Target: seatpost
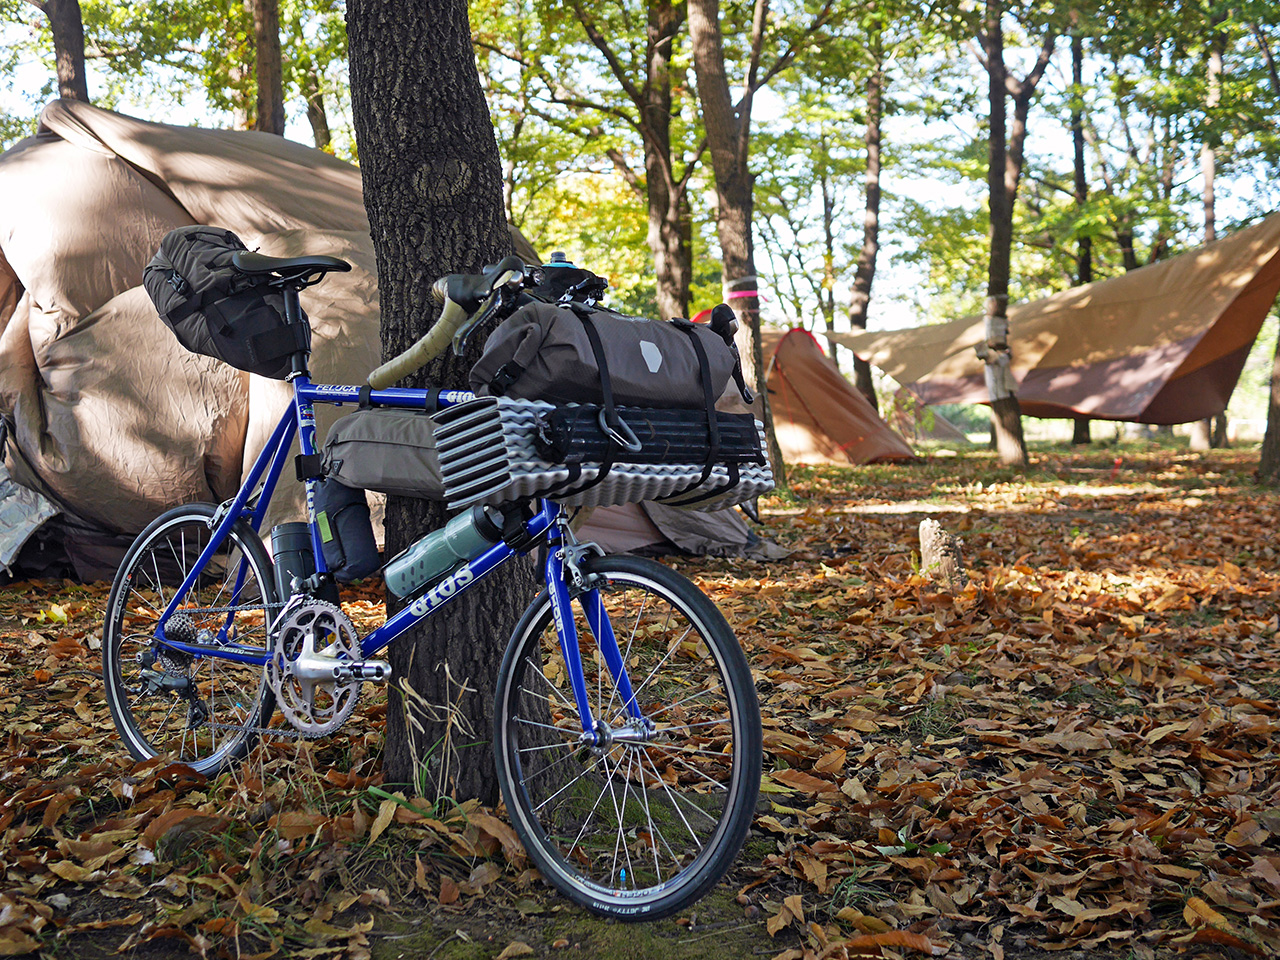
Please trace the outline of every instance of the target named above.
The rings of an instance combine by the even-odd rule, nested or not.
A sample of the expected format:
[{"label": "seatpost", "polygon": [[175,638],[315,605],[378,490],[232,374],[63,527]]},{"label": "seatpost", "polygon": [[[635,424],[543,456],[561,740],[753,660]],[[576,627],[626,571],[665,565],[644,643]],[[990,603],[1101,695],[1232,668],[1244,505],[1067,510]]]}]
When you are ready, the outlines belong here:
[{"label": "seatpost", "polygon": [[[286,323],[307,325],[307,321],[300,306],[298,288],[285,285],[282,289],[284,298],[285,312]],[[308,360],[310,351],[298,351],[291,355],[291,373],[289,380],[301,375],[309,378]],[[310,331],[306,330],[306,342],[310,344]]]}]

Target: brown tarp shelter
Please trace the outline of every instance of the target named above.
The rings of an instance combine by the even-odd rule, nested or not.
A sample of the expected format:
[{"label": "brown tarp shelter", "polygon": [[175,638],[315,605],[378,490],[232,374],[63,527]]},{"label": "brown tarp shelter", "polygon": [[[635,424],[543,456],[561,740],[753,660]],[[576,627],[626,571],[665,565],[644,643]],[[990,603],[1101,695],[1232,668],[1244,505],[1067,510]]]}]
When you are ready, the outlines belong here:
[{"label": "brown tarp shelter", "polygon": [[768,358],[767,382],[774,427],[786,463],[824,464],[858,464],[916,459],[910,447],[879,415],[865,397],[851,385],[809,332],[798,328],[785,332],[764,331],[762,342],[764,356]]},{"label": "brown tarp shelter", "polygon": [[[1251,347],[1280,289],[1280,214],[1274,214],[1223,239],[1116,277],[1085,285],[1009,309],[1010,341],[1018,398],[1025,414],[1044,417],[1076,416],[1157,424],[1193,422],[1224,411]],[[982,317],[970,318],[894,332],[826,335],[882,369],[929,404],[986,402],[983,367],[973,348],[985,338]]]},{"label": "brown tarp shelter", "polygon": [[[204,222],[232,229],[251,247],[278,257],[323,252],[352,262],[352,272],[334,275],[301,295],[313,327],[312,373],[316,381],[361,383],[380,357],[376,270],[357,168],[308,147],[265,133],[203,129],[145,122],[65,99],[44,109],[37,134],[0,155],[0,411],[10,427],[4,466],[21,488],[41,494],[61,513],[55,535],[83,580],[111,576],[124,548],[151,519],[172,505],[230,498],[292,397],[288,384],[254,376],[184,350],[160,320],[141,285],[143,268],[169,229]],[[300,486],[283,483],[267,518],[267,525],[300,513]],[[14,552],[52,509],[14,505],[29,521],[18,530],[0,530],[0,546],[15,540]],[[319,437],[343,410],[318,407]],[[537,263],[535,250],[513,230],[517,253]]]}]

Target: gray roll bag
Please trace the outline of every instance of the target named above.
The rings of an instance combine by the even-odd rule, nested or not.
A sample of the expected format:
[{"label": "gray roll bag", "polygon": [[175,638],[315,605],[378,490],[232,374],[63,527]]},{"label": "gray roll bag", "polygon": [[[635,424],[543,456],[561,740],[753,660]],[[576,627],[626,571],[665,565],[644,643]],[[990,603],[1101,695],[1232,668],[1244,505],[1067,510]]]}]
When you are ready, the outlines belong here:
[{"label": "gray roll bag", "polygon": [[[486,342],[482,357],[470,371],[470,384],[475,393],[562,403],[601,403],[601,370],[584,323],[591,322],[598,332],[615,403],[649,407],[704,408],[706,391],[719,398],[733,374],[737,357],[724,338],[704,324],[677,323],[626,316],[602,307],[534,302],[519,309],[495,329]],[[696,336],[705,349],[711,383],[702,383],[699,359],[690,339]]]}]

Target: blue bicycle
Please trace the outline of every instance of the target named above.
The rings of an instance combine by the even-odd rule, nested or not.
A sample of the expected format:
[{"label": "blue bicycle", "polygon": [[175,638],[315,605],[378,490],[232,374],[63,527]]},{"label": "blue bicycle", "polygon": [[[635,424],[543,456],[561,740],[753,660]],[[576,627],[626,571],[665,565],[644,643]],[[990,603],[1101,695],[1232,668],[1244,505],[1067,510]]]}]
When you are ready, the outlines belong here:
[{"label": "blue bicycle", "polygon": [[[128,551],[112,587],[103,634],[103,677],[113,720],[135,758],[171,757],[211,776],[237,763],[262,736],[320,736],[334,731],[351,715],[364,682],[385,683],[391,668],[375,654],[516,555],[545,547],[545,587],[529,605],[506,648],[497,687],[493,736],[495,761],[508,813],[531,859],[554,886],[583,907],[626,920],[651,919],[674,913],[701,896],[725,874],[747,834],[756,803],[761,765],[761,726],[754,682],[735,635],[713,603],[692,582],[658,563],[636,557],[608,556],[576,540],[560,504],[547,500],[506,504],[488,513],[504,533],[470,561],[459,561],[417,588],[401,611],[362,639],[331,593],[313,503],[316,479],[308,479],[309,533],[316,574],[303,578],[274,567],[258,531],[296,435],[304,458],[316,454],[314,404],[357,403],[421,410],[467,402],[473,394],[389,387],[484,321],[509,311],[527,279],[525,264],[510,257],[482,274],[442,277],[433,291],[443,306],[442,318],[417,345],[371,374],[369,386],[311,383],[306,350],[292,356],[294,399],[235,497],[221,505],[196,503],[169,510],[147,526]],[[236,268],[283,291],[287,322],[305,325],[297,291],[349,265],[332,257],[273,258],[243,251],[235,256]]]}]

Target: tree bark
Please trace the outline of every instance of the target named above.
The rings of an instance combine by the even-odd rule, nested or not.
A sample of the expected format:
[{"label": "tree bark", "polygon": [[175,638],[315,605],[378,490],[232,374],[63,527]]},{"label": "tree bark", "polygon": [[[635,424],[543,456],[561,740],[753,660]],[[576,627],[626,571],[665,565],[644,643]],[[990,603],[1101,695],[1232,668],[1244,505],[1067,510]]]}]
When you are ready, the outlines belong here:
[{"label": "tree bark", "polygon": [[[1206,243],[1216,241],[1216,208],[1215,193],[1217,137],[1212,127],[1215,112],[1220,104],[1226,39],[1220,28],[1226,14],[1216,10],[1213,14],[1206,69],[1207,74],[1205,107],[1206,121],[1210,126],[1202,142],[1200,155],[1203,185],[1204,237]],[[1193,430],[1191,450],[1206,450],[1220,445],[1214,441],[1220,438],[1225,442],[1226,429],[1225,414],[1219,414],[1204,421]]]},{"label": "tree bark", "polygon": [[302,74],[303,93],[306,100],[308,121],[312,129],[314,145],[317,149],[328,150],[332,145],[332,135],[328,121],[321,81],[315,67],[312,66]]},{"label": "tree bark", "polygon": [[743,98],[734,106],[727,76],[717,0],[688,0],[688,13],[695,71],[717,194],[717,232],[721,250],[723,290],[744,329],[751,331],[750,355],[743,360],[752,367],[772,456],[777,468],[780,489],[786,485],[782,475],[783,461],[774,430],[766,383],[767,370],[763,355],[752,228],[754,178],[749,169],[750,126],[756,69],[767,11],[767,0],[756,0],[753,22],[752,57]]},{"label": "tree bark", "polygon": [[1256,475],[1259,482],[1270,485],[1280,484],[1280,340],[1278,340],[1276,353],[1273,360],[1273,367],[1270,383],[1267,425],[1261,449],[1259,467]]},{"label": "tree bark", "polygon": [[255,129],[283,136],[286,122],[283,95],[283,65],[280,39],[279,12],[278,0],[252,0],[255,40],[256,87],[257,91]]},{"label": "tree bark", "polygon": [[87,85],[83,21],[79,0],[27,0],[45,14],[49,21],[55,50],[55,67],[58,80],[59,97],[90,102]]},{"label": "tree bark", "polygon": [[661,319],[688,316],[692,275],[692,258],[685,227],[690,215],[687,197],[687,182],[682,182],[674,176],[670,133],[672,109],[671,61],[676,38],[684,23],[684,8],[667,0],[651,0],[648,11],[647,76],[644,90],[642,128],[647,132],[644,139],[648,218],[647,240],[655,262],[656,295]]},{"label": "tree bark", "polygon": [[[1081,217],[1088,199],[1088,188],[1083,117],[1084,106],[1083,95],[1083,41],[1078,26],[1072,30],[1071,43],[1072,73],[1071,116],[1071,128],[1073,140],[1074,194],[1077,216]],[[1077,284],[1082,285],[1092,282],[1092,237],[1085,232],[1077,230]],[[1089,417],[1074,417],[1072,445],[1086,445],[1091,442]]]},{"label": "tree bark", "polygon": [[[866,124],[865,137],[866,155],[864,235],[851,290],[851,299],[848,317],[851,328],[866,329],[868,309],[877,262],[878,248],[878,226],[881,197],[881,126],[885,77],[883,56],[878,35],[872,38],[870,45],[875,61],[867,83]],[[877,410],[878,404],[869,362],[855,355],[854,366],[854,385]]]},{"label": "tree bark", "polygon": [[[410,0],[397,4],[349,0],[346,17],[349,37],[353,118],[378,272],[384,359],[403,350],[426,330],[437,315],[428,295],[433,280],[448,272],[473,272],[513,251],[503,213],[499,155],[474,61],[465,0]],[[504,644],[533,591],[532,563],[516,561],[498,573],[490,583],[452,602],[391,650],[395,681],[389,703],[384,767],[388,781],[495,802],[497,786],[488,745],[496,674]],[[443,507],[430,501],[389,497],[386,518],[387,550],[391,556],[445,520]],[[445,356],[411,378],[413,383],[460,387],[485,337],[477,334],[466,357]],[[416,697],[438,708],[454,702],[470,724],[472,736],[414,709]],[[439,755],[427,755],[448,731],[460,748],[446,778]],[[395,684],[406,681],[417,696],[406,698]],[[422,723],[422,732],[411,731],[411,722]]]},{"label": "tree bark", "polygon": [[992,434],[999,461],[1006,464],[1027,463],[1027,452],[1011,368],[1011,353],[1008,342],[1008,289],[1011,269],[1012,211],[1017,183],[1017,176],[1006,138],[1006,87],[1008,74],[1005,65],[1000,0],[987,0],[983,45],[989,82],[989,264],[987,297],[985,303],[985,343],[980,346],[991,409]]}]

